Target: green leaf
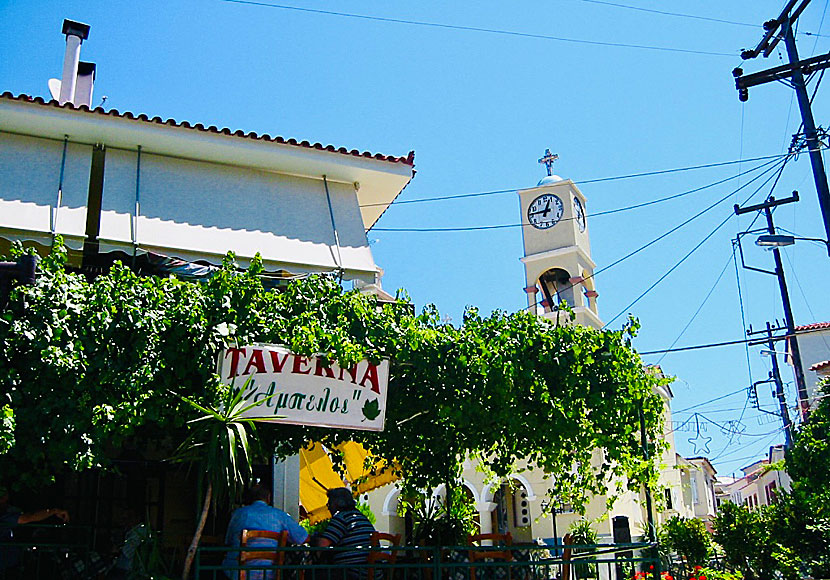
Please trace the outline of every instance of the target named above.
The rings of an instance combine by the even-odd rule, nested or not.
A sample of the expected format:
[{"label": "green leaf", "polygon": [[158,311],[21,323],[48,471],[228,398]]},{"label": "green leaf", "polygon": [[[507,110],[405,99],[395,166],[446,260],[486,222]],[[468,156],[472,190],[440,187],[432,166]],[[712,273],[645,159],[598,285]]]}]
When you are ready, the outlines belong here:
[{"label": "green leaf", "polygon": [[380,414],[379,403],[377,399],[372,399],[365,402],[362,408],[362,413],[365,418],[371,421],[377,418]]}]

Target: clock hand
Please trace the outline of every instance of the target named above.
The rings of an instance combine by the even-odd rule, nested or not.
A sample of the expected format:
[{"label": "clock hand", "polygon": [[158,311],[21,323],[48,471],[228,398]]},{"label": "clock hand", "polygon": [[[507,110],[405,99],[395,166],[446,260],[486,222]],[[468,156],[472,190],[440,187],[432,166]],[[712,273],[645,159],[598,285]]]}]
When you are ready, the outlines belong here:
[{"label": "clock hand", "polygon": [[550,200],[548,199],[544,210],[542,213],[543,217],[546,217],[550,210]]}]

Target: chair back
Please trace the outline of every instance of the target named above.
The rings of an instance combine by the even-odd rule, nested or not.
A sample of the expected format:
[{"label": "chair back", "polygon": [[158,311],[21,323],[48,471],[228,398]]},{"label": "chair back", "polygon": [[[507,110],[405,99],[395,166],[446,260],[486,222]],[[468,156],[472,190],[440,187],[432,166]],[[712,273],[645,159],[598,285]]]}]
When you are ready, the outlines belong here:
[{"label": "chair back", "polygon": [[[388,546],[396,547],[400,545],[401,534],[392,534],[380,532],[373,532],[370,539],[370,544],[372,548],[379,548],[385,546],[380,542],[386,542]],[[377,562],[385,562],[393,564],[397,561],[397,550],[392,550],[389,552],[385,552],[378,549],[374,549],[369,552],[367,563],[371,565]],[[369,580],[374,580],[374,566],[369,566],[367,576]],[[393,579],[394,570],[389,568],[390,573],[389,580]]]},{"label": "chair back", "polygon": [[[250,561],[256,560],[261,561],[270,561],[271,565],[280,566],[284,564],[285,556],[285,552],[263,547],[263,550],[239,551],[239,565],[243,566]],[[249,543],[251,539],[262,538],[272,540],[276,542],[279,547],[286,547],[288,539],[288,531],[284,530],[280,532],[269,531],[265,530],[252,530],[244,529],[241,532],[240,543],[240,548],[250,547]],[[247,570],[239,570],[239,580],[247,580]],[[281,571],[277,571],[276,578],[279,580],[281,575]]]},{"label": "chair back", "polygon": [[563,538],[563,545],[565,546],[562,557],[563,563],[561,576],[562,580],[570,580],[572,565],[571,567],[572,552],[572,548],[570,547],[573,543],[573,538],[570,534],[566,534]]},{"label": "chair back", "polygon": [[[471,546],[481,546],[483,541],[492,541],[494,549],[482,550],[469,550],[468,554],[470,563],[488,559],[509,562],[513,560],[513,554],[511,549],[509,549],[513,542],[511,533],[504,534],[496,533],[491,533],[472,535],[468,535],[468,544]],[[476,567],[470,566],[470,576],[471,580],[476,580]],[[508,566],[508,580],[512,577],[511,570]],[[499,544],[508,549],[498,549]]]}]

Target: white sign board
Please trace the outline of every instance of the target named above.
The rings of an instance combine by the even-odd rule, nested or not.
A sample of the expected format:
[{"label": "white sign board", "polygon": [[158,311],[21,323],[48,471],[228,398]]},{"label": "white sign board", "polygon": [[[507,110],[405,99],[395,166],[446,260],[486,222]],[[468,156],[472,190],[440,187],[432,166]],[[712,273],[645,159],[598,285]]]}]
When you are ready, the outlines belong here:
[{"label": "white sign board", "polygon": [[296,355],[283,347],[261,344],[237,348],[227,348],[220,353],[218,369],[222,381],[238,389],[244,389],[243,399],[252,403],[263,402],[245,412],[244,416],[288,424],[381,431],[384,427],[389,371],[389,360],[384,360],[376,366],[365,359],[349,369],[341,369],[336,363],[326,364],[321,358]]}]

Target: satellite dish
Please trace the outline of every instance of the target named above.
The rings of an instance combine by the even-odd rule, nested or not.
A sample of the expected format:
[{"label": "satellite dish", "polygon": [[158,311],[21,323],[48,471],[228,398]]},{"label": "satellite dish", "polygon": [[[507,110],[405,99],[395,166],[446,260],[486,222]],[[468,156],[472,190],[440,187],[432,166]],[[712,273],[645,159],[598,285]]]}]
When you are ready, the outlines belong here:
[{"label": "satellite dish", "polygon": [[53,100],[60,100],[61,83],[61,79],[52,78],[48,80],[48,87]]}]

